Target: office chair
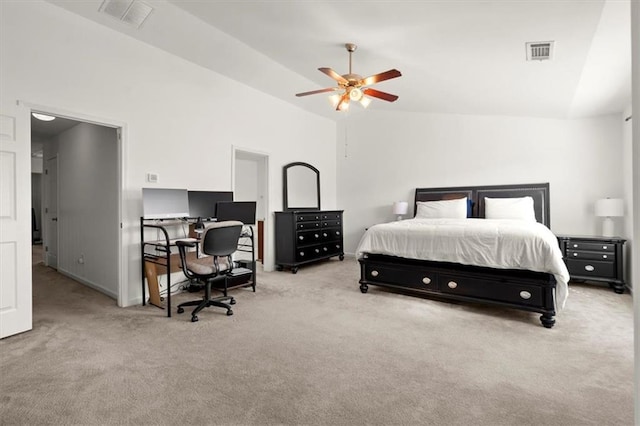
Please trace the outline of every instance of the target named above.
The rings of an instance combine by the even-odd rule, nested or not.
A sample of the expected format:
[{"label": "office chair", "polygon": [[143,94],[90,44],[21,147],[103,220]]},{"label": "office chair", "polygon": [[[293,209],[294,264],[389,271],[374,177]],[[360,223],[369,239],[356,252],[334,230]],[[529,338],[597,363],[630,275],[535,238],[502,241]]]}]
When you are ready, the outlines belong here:
[{"label": "office chair", "polygon": [[[213,281],[225,280],[225,289],[228,275],[233,270],[233,263],[231,255],[236,252],[243,225],[241,221],[224,221],[211,224],[205,230],[201,242],[201,252],[209,256],[205,257],[189,259],[187,255],[187,248],[197,247],[195,242],[181,241],[176,242],[179,251],[182,270],[188,279],[202,282],[206,290],[203,299],[179,304],[177,312],[182,314],[185,306],[196,306],[192,313],[191,322],[198,321],[197,313],[206,307],[215,306],[226,308],[228,316],[234,315],[230,305],[236,304],[234,298],[225,296],[215,298],[211,298],[211,289]],[[229,304],[223,303],[228,300]]]}]

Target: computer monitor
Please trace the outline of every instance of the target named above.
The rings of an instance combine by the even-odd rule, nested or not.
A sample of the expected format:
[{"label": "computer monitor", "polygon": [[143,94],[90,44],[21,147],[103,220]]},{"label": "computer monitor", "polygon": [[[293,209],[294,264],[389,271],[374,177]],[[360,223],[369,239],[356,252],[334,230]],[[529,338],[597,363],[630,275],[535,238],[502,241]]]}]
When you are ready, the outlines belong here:
[{"label": "computer monitor", "polygon": [[256,201],[245,201],[241,202],[217,202],[216,215],[217,221],[237,220],[242,222],[246,225],[253,225],[256,221]]},{"label": "computer monitor", "polygon": [[148,219],[159,219],[178,218],[189,217],[188,191],[184,189],[152,188],[142,188],[143,210],[143,218]]},{"label": "computer monitor", "polygon": [[229,191],[192,191],[188,191],[189,213],[189,217],[194,218],[201,218],[204,220],[216,218],[216,204],[221,201],[233,201],[233,192]]}]

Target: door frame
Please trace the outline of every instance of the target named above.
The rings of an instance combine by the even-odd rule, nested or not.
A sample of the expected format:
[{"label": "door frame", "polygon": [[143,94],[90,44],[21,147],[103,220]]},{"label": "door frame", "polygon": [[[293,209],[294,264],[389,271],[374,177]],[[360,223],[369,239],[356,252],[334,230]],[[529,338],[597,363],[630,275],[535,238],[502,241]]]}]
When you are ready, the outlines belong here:
[{"label": "door frame", "polygon": [[[43,190],[45,197],[43,197],[43,201],[41,209],[48,209],[51,204],[50,194],[51,192],[51,179],[49,175],[49,160],[55,160],[56,168],[56,180],[55,184],[56,190],[56,198],[55,202],[56,206],[56,216],[58,213],[58,180],[57,176],[58,172],[58,156],[57,154],[53,157],[44,159],[43,170],[44,179]],[[51,245],[51,234],[53,226],[49,217],[50,213],[41,211],[41,217],[46,218],[42,223],[42,241],[45,248],[44,253],[44,266],[51,267],[49,260],[49,248]],[[58,258],[58,243],[59,239],[58,234],[58,223],[56,219],[55,227],[56,237],[55,245],[56,264],[54,269],[58,270],[57,256]]]},{"label": "door frame", "polygon": [[274,251],[275,247],[273,243],[272,225],[271,214],[270,173],[269,169],[270,165],[270,153],[249,148],[232,145],[231,177],[232,189],[235,192],[235,174],[237,153],[240,152],[252,155],[258,156],[264,159],[264,176],[258,176],[265,180],[264,206],[265,210],[263,238],[264,255],[263,264],[263,270],[267,272],[275,270],[275,260]]},{"label": "door frame", "polygon": [[26,101],[18,101],[20,105],[24,106],[29,110],[29,120],[32,112],[36,112],[53,115],[60,117],[78,121],[117,129],[117,164],[118,170],[117,174],[118,180],[117,184],[118,216],[118,221],[120,225],[117,240],[117,248],[118,288],[117,305],[124,308],[127,298],[124,296],[129,294],[128,275],[128,265],[126,256],[127,254],[123,247],[123,210],[124,202],[123,198],[124,190],[124,185],[127,181],[126,168],[126,157],[128,141],[127,123],[109,118],[95,116],[48,105],[38,104]]}]

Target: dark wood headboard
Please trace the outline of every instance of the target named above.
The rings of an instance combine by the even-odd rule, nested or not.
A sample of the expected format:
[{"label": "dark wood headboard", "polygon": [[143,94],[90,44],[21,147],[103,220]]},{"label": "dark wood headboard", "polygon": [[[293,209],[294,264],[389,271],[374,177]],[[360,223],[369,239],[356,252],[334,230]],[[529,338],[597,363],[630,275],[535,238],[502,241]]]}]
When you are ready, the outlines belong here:
[{"label": "dark wood headboard", "polygon": [[472,217],[479,218],[484,218],[485,212],[485,197],[496,198],[515,198],[529,196],[533,198],[535,214],[537,221],[550,228],[549,185],[549,183],[541,183],[537,184],[498,185],[488,186],[450,187],[436,188],[417,188],[415,193],[414,212],[414,216],[417,209],[417,201],[433,201],[466,198],[473,200],[472,213]]}]

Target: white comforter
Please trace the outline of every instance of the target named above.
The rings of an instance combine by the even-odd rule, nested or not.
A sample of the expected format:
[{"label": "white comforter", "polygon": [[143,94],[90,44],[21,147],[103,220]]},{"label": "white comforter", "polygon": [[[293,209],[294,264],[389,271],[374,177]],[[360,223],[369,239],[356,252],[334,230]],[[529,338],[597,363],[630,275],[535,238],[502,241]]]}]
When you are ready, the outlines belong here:
[{"label": "white comforter", "polygon": [[556,294],[556,310],[563,308],[567,297],[569,276],[556,238],[548,228],[540,223],[514,220],[482,219],[411,219],[395,222],[375,225],[368,229],[362,238],[356,250],[356,258],[361,258],[365,253],[391,255],[405,258],[449,262],[502,269],[521,269],[553,274],[557,281]]}]

